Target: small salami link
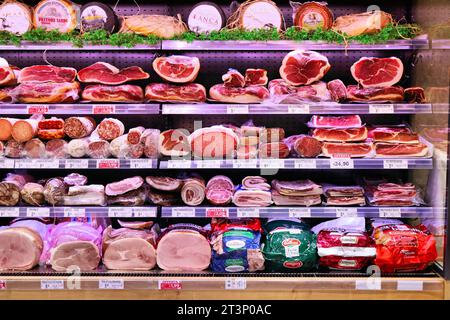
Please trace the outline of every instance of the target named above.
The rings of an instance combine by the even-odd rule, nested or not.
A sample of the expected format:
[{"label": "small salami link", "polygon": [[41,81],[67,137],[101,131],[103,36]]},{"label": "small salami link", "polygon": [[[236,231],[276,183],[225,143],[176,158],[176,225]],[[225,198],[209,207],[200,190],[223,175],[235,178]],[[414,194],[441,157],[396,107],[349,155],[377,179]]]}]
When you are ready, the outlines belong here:
[{"label": "small salami link", "polygon": [[145,128],[143,127],[137,127],[129,130],[127,138],[129,144],[135,145],[139,143],[140,143],[142,133],[144,132]]},{"label": "small salami link", "polygon": [[66,158],[67,154],[66,153],[67,146],[67,142],[61,139],[51,139],[53,140],[49,140],[46,144],[46,149],[47,157],[52,158],[57,158],[61,159],[62,158]]},{"label": "small salami link", "polygon": [[110,157],[111,154],[110,149],[110,145],[108,141],[102,140],[95,140],[97,141],[93,141],[88,144],[87,155],[92,158],[97,159],[104,159]]}]

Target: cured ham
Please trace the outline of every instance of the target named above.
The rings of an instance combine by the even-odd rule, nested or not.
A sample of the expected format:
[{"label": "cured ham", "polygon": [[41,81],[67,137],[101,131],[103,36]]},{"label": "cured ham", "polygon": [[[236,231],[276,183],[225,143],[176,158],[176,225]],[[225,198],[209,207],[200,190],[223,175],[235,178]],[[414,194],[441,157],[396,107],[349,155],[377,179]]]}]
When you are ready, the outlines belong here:
[{"label": "cured ham", "polygon": [[26,67],[20,70],[18,78],[18,83],[30,83],[28,82],[41,83],[49,82],[56,83],[64,83],[73,82],[77,75],[76,69],[67,67],[61,67],[50,65],[36,65],[34,66]]},{"label": "cured ham", "polygon": [[234,130],[221,126],[215,126],[211,127],[198,129],[189,136],[189,140],[192,153],[194,157],[205,158],[217,158],[232,157],[237,149],[239,138],[233,131]]},{"label": "cured ham", "polygon": [[368,135],[368,130],[365,126],[358,128],[336,129],[317,128],[313,130],[312,135],[315,138],[320,141],[339,142],[357,142],[366,140]]},{"label": "cured ham", "polygon": [[366,185],[364,186],[366,195],[370,205],[379,206],[413,206],[422,204],[422,201],[419,196],[419,192],[415,185],[411,183],[401,183],[389,182],[383,179],[383,180],[376,181],[367,180],[365,181]]},{"label": "cured ham", "polygon": [[322,154],[326,157],[348,157],[352,158],[357,157],[365,157],[372,156],[374,148],[372,142],[354,143],[340,143],[324,142],[322,146]]},{"label": "cured ham", "polygon": [[384,58],[368,57],[363,57],[351,66],[351,73],[353,77],[359,84],[365,88],[380,87],[390,87],[399,82],[403,74],[403,63],[399,58],[395,57]]},{"label": "cured ham", "polygon": [[259,103],[263,101],[269,97],[269,93],[268,89],[262,86],[248,86],[243,88],[239,87],[228,87],[223,84],[216,84],[210,88],[209,93],[211,99],[219,102],[240,103]]},{"label": "cured ham", "polygon": [[78,81],[85,83],[92,83],[108,85],[118,85],[123,84],[129,81],[149,79],[149,74],[143,71],[140,67],[134,66],[125,68],[121,70],[112,65],[108,63],[102,62],[96,62],[94,64],[82,69],[78,73]]},{"label": "cured ham", "polygon": [[62,82],[58,83],[54,82],[26,82],[20,84],[9,92],[10,96],[16,101],[20,103],[71,103],[79,100],[80,86],[78,82]]},{"label": "cured ham", "polygon": [[348,128],[358,128],[362,126],[361,119],[359,115],[337,116],[323,116],[313,115],[308,125],[309,127],[314,128],[341,128],[339,129]]},{"label": "cured ham", "polygon": [[189,178],[184,180],[183,185],[181,191],[181,197],[183,202],[187,205],[192,206],[196,206],[201,204],[205,198],[205,183],[203,179],[197,178]]},{"label": "cured ham", "polygon": [[409,88],[404,89],[404,101],[408,103],[425,103],[426,101],[425,92],[423,88],[419,87],[413,87]]},{"label": "cured ham", "polygon": [[246,86],[246,81],[243,75],[238,71],[234,69],[229,69],[227,73],[222,76],[222,81],[224,82],[224,86],[229,87],[242,87]]},{"label": "cured ham", "polygon": [[361,88],[355,85],[347,86],[347,100],[351,102],[400,102],[404,100],[404,92],[403,88],[398,86],[384,87],[379,87]]},{"label": "cured ham", "polygon": [[176,157],[182,156],[186,156],[190,154],[190,150],[189,137],[183,129],[172,129],[161,132],[159,141],[159,145],[160,153],[165,156]]},{"label": "cured ham", "polygon": [[384,128],[378,128],[374,131],[372,133],[373,140],[376,142],[397,143],[410,144],[415,144],[419,143],[419,137],[417,133],[408,132],[404,132],[386,129],[387,130],[381,130]]},{"label": "cured ham", "polygon": [[327,83],[327,89],[329,90],[332,100],[339,103],[344,101],[347,100],[348,92],[347,94],[347,89],[345,85],[341,80],[337,79],[336,79]]},{"label": "cured ham", "polygon": [[372,34],[378,32],[389,24],[393,22],[392,16],[384,11],[374,10],[358,14],[353,14],[341,16],[334,21],[332,29],[339,32],[346,34],[348,36],[356,36],[366,34]]},{"label": "cured ham", "polygon": [[206,102],[206,89],[201,84],[193,83],[181,85],[177,85],[164,83],[152,83],[146,86],[145,93],[145,97],[147,101],[170,102]]},{"label": "cured ham", "polygon": [[298,103],[307,102],[324,102],[331,101],[332,97],[330,92],[327,87],[327,83],[320,81],[316,82],[310,85],[295,86],[288,84],[285,80],[281,79],[270,80],[269,89],[272,102],[280,104]]},{"label": "cured ham", "polygon": [[246,86],[255,85],[265,85],[268,83],[267,70],[263,69],[256,69],[250,68],[245,71],[245,84]]},{"label": "cured ham", "polygon": [[228,177],[221,175],[217,175],[219,176],[215,176],[209,180],[206,186],[206,198],[211,204],[216,205],[226,205],[231,202],[234,190],[234,185],[232,181]]},{"label": "cured ham", "polygon": [[304,135],[293,135],[283,140],[289,147],[291,154],[295,154],[301,157],[309,158],[313,158],[319,156],[322,151],[322,142],[315,138],[310,136]]},{"label": "cured ham", "polygon": [[153,176],[147,176],[145,180],[151,187],[157,190],[166,191],[179,191],[181,188],[183,184],[183,180],[174,178],[167,177]]},{"label": "cured ham", "polygon": [[269,143],[262,143],[259,148],[259,157],[262,158],[266,158],[281,159],[286,158],[288,157],[290,152],[289,148],[287,144],[283,142],[271,142]]},{"label": "cured ham", "polygon": [[333,206],[344,206],[365,205],[364,190],[361,186],[345,186],[327,185],[323,185],[324,190],[324,194],[326,197],[326,204]]},{"label": "cured ham", "polygon": [[95,85],[89,85],[83,90],[82,95],[82,99],[86,101],[97,102],[110,102],[133,103],[138,103],[144,101],[144,93],[141,87],[134,85],[121,85],[117,86]]},{"label": "cured ham", "polygon": [[379,143],[375,143],[375,150],[376,156],[385,157],[424,157],[428,155],[429,150],[427,145],[423,143],[413,143],[409,144],[401,143],[383,143],[377,142]]},{"label": "cured ham", "polygon": [[184,83],[193,82],[196,78],[200,69],[200,62],[197,57],[193,57],[177,55],[174,55],[166,57],[159,57],[155,59],[152,64],[155,71],[161,78],[170,82],[179,83]]},{"label": "cured ham", "polygon": [[272,198],[270,191],[266,191],[255,189],[249,189],[251,190],[243,189],[238,189],[234,194],[232,198],[232,202],[239,207],[264,207],[269,206],[273,203]]}]

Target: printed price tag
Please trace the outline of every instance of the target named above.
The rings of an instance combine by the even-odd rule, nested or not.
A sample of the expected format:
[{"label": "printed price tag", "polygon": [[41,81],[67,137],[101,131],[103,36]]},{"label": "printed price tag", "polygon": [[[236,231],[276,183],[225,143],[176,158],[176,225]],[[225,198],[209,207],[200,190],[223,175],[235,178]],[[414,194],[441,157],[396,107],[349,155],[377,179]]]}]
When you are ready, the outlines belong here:
[{"label": "printed price tag", "polygon": [[172,217],[195,217],[195,208],[185,207],[176,207],[172,208]]},{"label": "printed price tag", "polygon": [[257,218],[260,216],[260,212],[259,208],[237,208],[237,216],[241,218]]},{"label": "printed price tag", "polygon": [[398,280],[397,283],[397,290],[400,291],[423,291],[423,281],[411,280]]},{"label": "printed price tag", "polygon": [[126,217],[132,217],[132,208],[122,207],[112,207],[108,208],[108,216],[113,218]]},{"label": "printed price tag", "polygon": [[20,213],[19,208],[11,207],[0,207],[0,217],[19,217]]},{"label": "printed price tag", "polygon": [[229,213],[228,208],[207,208],[206,211],[206,217],[210,217],[212,218],[217,217],[215,218],[222,217],[228,217],[229,215]]},{"label": "printed price tag", "polygon": [[15,163],[14,159],[0,159],[0,169],[10,169],[14,168]]},{"label": "printed price tag", "polygon": [[177,280],[158,280],[158,289],[161,290],[180,290],[182,289],[182,285],[181,281]]},{"label": "printed price tag", "polygon": [[249,106],[247,105],[228,105],[227,108],[227,114],[248,114],[249,112]]},{"label": "printed price tag", "polygon": [[386,159],[384,160],[383,161],[383,168],[386,169],[408,169],[408,160],[402,159]]},{"label": "printed price tag", "polygon": [[201,161],[196,161],[196,167],[199,168],[220,168],[221,166],[221,160],[203,160]]},{"label": "printed price tag", "polygon": [[310,114],[310,106],[307,104],[300,104],[298,105],[288,105],[288,113],[291,114]]},{"label": "printed price tag", "polygon": [[7,289],[7,282],[4,280],[0,280],[0,290],[4,290]]},{"label": "printed price tag", "polygon": [[401,208],[379,208],[379,217],[388,218],[400,218],[402,217]]},{"label": "printed price tag", "polygon": [[120,160],[118,159],[101,159],[97,160],[97,168],[100,169],[116,169],[120,168]]},{"label": "printed price tag", "polygon": [[347,158],[334,158],[330,159],[330,169],[352,169],[354,168],[354,164],[353,159]]},{"label": "printed price tag", "polygon": [[263,169],[275,169],[284,168],[285,166],[285,164],[284,159],[260,159],[260,168]]},{"label": "printed price tag", "polygon": [[64,289],[64,280],[41,280],[41,290],[60,290]]},{"label": "printed price tag", "polygon": [[27,209],[26,213],[27,217],[50,217],[50,208],[27,208]]},{"label": "printed price tag", "polygon": [[225,289],[228,290],[244,290],[247,288],[246,279],[244,278],[229,278],[225,279]]},{"label": "printed price tag", "polygon": [[156,217],[156,208],[140,207],[142,208],[133,208],[133,216],[138,218],[155,217]]},{"label": "printed price tag", "polygon": [[369,107],[369,113],[374,114],[390,114],[394,113],[394,108],[393,104],[370,104]]},{"label": "printed price tag", "polygon": [[49,112],[49,106],[47,105],[27,105],[27,113],[30,114],[45,114]]},{"label": "printed price tag", "polygon": [[116,106],[114,105],[93,105],[92,108],[92,114],[115,114],[116,110],[115,112]]},{"label": "printed price tag", "polygon": [[85,169],[89,168],[89,159],[68,159],[66,160],[65,161],[65,168],[68,169]]},{"label": "printed price tag", "polygon": [[153,163],[152,159],[130,159],[130,168],[135,169],[140,169],[153,168]]},{"label": "printed price tag", "polygon": [[167,164],[167,168],[172,169],[178,169],[191,168],[192,162],[191,160],[169,160]]},{"label": "printed price tag", "polygon": [[124,280],[122,279],[103,279],[99,280],[99,289],[118,290],[123,290],[124,288]]},{"label": "printed price tag", "polygon": [[314,159],[295,159],[294,162],[294,168],[299,169],[316,169],[317,167],[316,160]]},{"label": "printed price tag", "polygon": [[236,159],[238,160],[233,160],[233,168],[257,168],[257,165],[258,163],[256,159],[250,159],[246,160],[242,159]]},{"label": "printed price tag", "polygon": [[355,289],[358,290],[381,290],[381,278],[379,277],[371,277],[364,279],[360,279],[356,280],[355,285]]},{"label": "printed price tag", "polygon": [[357,217],[358,215],[358,210],[357,208],[353,208],[351,207],[347,208],[341,207],[343,208],[337,208],[335,209],[336,215],[336,217]]},{"label": "printed price tag", "polygon": [[296,218],[311,217],[311,212],[310,208],[289,208],[289,217]]},{"label": "printed price tag", "polygon": [[85,208],[67,207],[65,208],[64,209],[64,217],[72,217],[77,218],[84,217],[86,216],[85,209]]},{"label": "printed price tag", "polygon": [[15,161],[15,168],[20,169],[25,169],[29,168],[34,169],[55,169],[59,168],[59,160],[57,159],[52,159],[54,160],[48,159],[21,159]]}]

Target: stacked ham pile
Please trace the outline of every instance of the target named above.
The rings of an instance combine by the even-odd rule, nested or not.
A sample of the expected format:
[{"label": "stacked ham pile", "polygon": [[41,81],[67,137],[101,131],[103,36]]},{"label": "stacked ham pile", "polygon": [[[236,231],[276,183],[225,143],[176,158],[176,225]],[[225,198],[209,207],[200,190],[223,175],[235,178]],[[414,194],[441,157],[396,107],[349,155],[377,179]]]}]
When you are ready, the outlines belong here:
[{"label": "stacked ham pile", "polygon": [[170,83],[150,83],[145,90],[145,97],[147,101],[170,102],[190,102],[188,103],[203,102],[206,100],[206,90],[201,84],[193,83],[197,77],[200,69],[200,62],[198,58],[178,55],[174,55],[166,57],[158,57],[153,62],[153,68],[158,75],[164,80]]},{"label": "stacked ham pile", "polygon": [[324,194],[326,198],[325,203],[326,205],[335,206],[351,206],[360,205],[362,206],[366,204],[364,196],[364,189],[360,186],[339,186],[327,184],[322,185],[324,190]]},{"label": "stacked ham pile", "polygon": [[420,196],[419,191],[415,185],[411,183],[397,183],[389,182],[386,180],[365,180],[365,185],[364,187],[369,204],[375,206],[418,206],[424,204]]},{"label": "stacked ham pile", "polygon": [[323,190],[321,186],[309,180],[281,181],[276,179],[272,181],[272,198],[275,205],[282,206],[288,205],[289,206],[309,206],[321,204],[321,195],[323,194]]},{"label": "stacked ham pile", "polygon": [[238,187],[233,196],[232,202],[239,207],[261,207],[270,206],[273,202],[272,203],[271,186],[267,182],[265,178],[258,176],[247,176],[242,180],[242,184],[238,186]]},{"label": "stacked ham pile", "polygon": [[265,86],[268,81],[266,69],[247,69],[245,72],[245,76],[241,74],[238,70],[230,69],[227,73],[222,76],[223,84],[216,84],[210,88],[209,93],[211,99],[218,102],[241,103],[260,103],[269,97],[269,92]]}]

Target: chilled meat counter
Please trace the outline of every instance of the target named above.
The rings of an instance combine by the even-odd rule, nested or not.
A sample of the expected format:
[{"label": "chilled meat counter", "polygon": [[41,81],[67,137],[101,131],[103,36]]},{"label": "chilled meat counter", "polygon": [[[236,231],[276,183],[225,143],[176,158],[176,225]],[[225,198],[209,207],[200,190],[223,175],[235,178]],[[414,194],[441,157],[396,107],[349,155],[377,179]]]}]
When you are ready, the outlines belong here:
[{"label": "chilled meat counter", "polygon": [[12,0],[0,4],[0,199],[0,298],[55,298],[160,298],[165,297],[233,299],[273,299],[343,298],[350,299],[444,299],[445,284],[450,278],[450,251],[447,245],[450,35],[450,5],[444,1],[412,1],[405,3],[358,1],[298,2],[250,0],[241,3],[181,1],[146,3],[49,0],[19,2]]}]

